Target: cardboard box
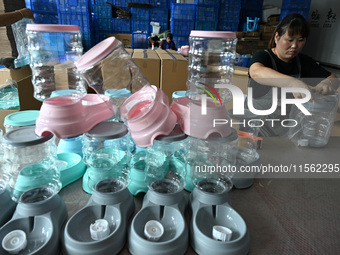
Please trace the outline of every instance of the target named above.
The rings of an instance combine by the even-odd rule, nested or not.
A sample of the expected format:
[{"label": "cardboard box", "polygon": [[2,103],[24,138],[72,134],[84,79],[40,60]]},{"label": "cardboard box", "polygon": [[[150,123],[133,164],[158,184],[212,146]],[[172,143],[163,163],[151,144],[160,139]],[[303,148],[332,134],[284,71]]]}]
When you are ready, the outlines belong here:
[{"label": "cardboard box", "polygon": [[17,81],[20,106],[20,110],[40,110],[42,103],[34,98],[34,89],[33,85],[31,81],[32,76],[29,76],[22,80],[18,82]]},{"label": "cardboard box", "polygon": [[127,52],[128,53],[132,56],[132,55],[134,51],[134,50],[130,48],[127,48],[125,49]]},{"label": "cardboard box", "polygon": [[27,77],[32,75],[31,68],[27,65],[28,66],[24,66],[19,69],[15,70],[5,68],[1,68],[0,71],[0,83],[1,85],[5,83],[7,79],[9,79],[17,81],[17,82]]},{"label": "cardboard box", "polygon": [[188,76],[188,60],[180,54],[175,51],[171,50],[166,51],[159,48],[156,52],[161,60],[160,88],[165,92],[169,99],[169,102],[172,102],[172,95],[174,91],[187,90],[186,83]]},{"label": "cardboard box", "polygon": [[161,61],[159,57],[153,50],[149,50],[135,49],[133,53],[132,58],[136,65],[140,67],[142,73],[149,81],[151,85],[156,85],[154,86],[160,87],[160,71]]},{"label": "cardboard box", "polygon": [[125,48],[132,48],[132,35],[130,34],[109,34],[107,36],[109,37],[113,36],[117,39],[122,42]]}]

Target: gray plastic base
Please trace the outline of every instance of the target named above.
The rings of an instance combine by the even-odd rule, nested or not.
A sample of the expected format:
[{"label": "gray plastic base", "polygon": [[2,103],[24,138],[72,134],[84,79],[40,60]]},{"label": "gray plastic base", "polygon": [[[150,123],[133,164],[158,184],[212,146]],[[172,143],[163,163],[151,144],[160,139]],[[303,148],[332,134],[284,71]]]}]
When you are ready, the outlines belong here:
[{"label": "gray plastic base", "polygon": [[11,219],[15,210],[17,204],[11,199],[9,191],[6,189],[2,189],[4,190],[0,190],[0,209],[1,207],[0,214],[0,227],[2,226]]},{"label": "gray plastic base", "polygon": [[[180,191],[173,193],[159,193],[149,190],[145,196],[143,202],[143,208],[137,213],[132,222],[129,234],[129,239],[128,248],[131,254],[138,255],[155,255],[184,254],[188,247],[188,229],[185,220],[184,215],[186,203],[183,193]],[[151,241],[146,238],[144,234],[144,225],[151,220],[156,220],[162,224],[164,228],[164,233],[158,241]]]},{"label": "gray plastic base", "polygon": [[[249,235],[246,224],[240,215],[233,209],[229,205],[228,200],[227,191],[222,193],[210,193],[204,192],[195,188],[190,196],[190,203],[192,214],[190,229],[191,233],[190,238],[190,242],[192,247],[196,253],[201,254],[228,255],[246,255],[249,251],[249,244],[250,242]],[[213,226],[217,225],[224,226],[233,231],[230,241],[218,241],[213,238],[212,234]]]},{"label": "gray plastic base", "polygon": [[[87,205],[70,218],[65,227],[64,235],[62,238],[64,255],[94,255],[92,254],[109,255],[116,254],[125,246],[128,221],[134,210],[134,201],[132,196],[126,187],[120,188],[113,188],[117,183],[119,187],[119,181],[114,179],[108,179],[100,182],[93,193]],[[104,219],[108,221],[110,230],[110,233],[107,237],[100,240],[92,240],[89,228],[97,219]]]},{"label": "gray plastic base", "polygon": [[[240,189],[245,189],[250,187],[253,185],[254,179],[257,173],[258,172],[246,172],[242,173],[241,171],[241,167],[247,167],[247,168],[253,166],[257,166],[258,168],[256,169],[259,169],[261,162],[259,154],[256,151],[254,158],[249,162],[247,162],[243,160],[239,157],[240,153],[238,153],[238,159],[237,157],[238,162],[236,166],[237,168],[237,173],[234,174],[232,178],[232,182],[235,188]],[[238,152],[242,152],[243,148],[239,148]]]},{"label": "gray plastic base", "polygon": [[[44,188],[37,188],[25,192],[21,197],[12,219],[0,229],[0,240],[2,241],[5,235],[14,230],[22,230],[26,233],[27,241],[27,247],[19,254],[52,255],[60,255],[60,231],[64,222],[67,218],[67,210],[64,202],[57,193],[54,195]],[[0,254],[9,254],[0,246]]]}]

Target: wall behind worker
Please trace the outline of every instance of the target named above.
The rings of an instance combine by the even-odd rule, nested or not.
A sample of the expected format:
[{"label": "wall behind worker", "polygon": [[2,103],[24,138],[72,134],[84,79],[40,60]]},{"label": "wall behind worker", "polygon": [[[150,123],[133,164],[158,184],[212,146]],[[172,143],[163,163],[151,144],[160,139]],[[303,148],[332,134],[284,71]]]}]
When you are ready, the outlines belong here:
[{"label": "wall behind worker", "polygon": [[340,41],[340,9],[339,0],[312,0],[310,9],[309,18],[310,27],[311,27],[310,35],[304,48],[303,53],[309,55],[321,63],[331,65],[340,68],[340,49],[339,45]]}]

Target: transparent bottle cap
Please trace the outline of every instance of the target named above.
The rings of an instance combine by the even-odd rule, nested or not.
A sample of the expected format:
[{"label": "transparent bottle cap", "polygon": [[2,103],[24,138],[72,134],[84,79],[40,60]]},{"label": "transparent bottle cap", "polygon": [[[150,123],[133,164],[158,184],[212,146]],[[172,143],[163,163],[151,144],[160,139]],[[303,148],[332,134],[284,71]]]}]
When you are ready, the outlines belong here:
[{"label": "transparent bottle cap", "polygon": [[98,219],[94,223],[90,225],[90,230],[91,238],[94,240],[100,240],[105,238],[110,235],[110,230],[108,222],[104,219]]},{"label": "transparent bottle cap", "polygon": [[144,231],[145,236],[148,240],[153,241],[157,241],[161,238],[164,233],[164,228],[162,224],[158,221],[154,220],[150,220],[145,224]]},{"label": "transparent bottle cap", "polygon": [[227,242],[225,241],[230,241],[232,235],[232,231],[228,228],[223,226],[218,225],[214,225],[216,226],[213,226],[213,230],[212,234],[214,239],[218,241]]},{"label": "transparent bottle cap", "polygon": [[21,230],[15,230],[10,232],[3,238],[2,242],[2,246],[4,250],[11,254],[17,254],[21,251],[25,249],[27,245],[27,240],[25,232]]}]

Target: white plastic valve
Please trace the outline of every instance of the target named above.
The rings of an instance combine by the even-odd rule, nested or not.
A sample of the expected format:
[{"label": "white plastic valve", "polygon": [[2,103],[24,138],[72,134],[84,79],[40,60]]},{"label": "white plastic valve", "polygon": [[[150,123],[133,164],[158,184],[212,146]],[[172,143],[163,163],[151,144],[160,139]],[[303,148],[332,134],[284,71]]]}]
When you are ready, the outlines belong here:
[{"label": "white plastic valve", "polygon": [[108,236],[109,236],[110,232],[108,221],[104,219],[99,219],[94,222],[96,223],[91,224],[90,227],[91,238],[94,240],[99,240],[103,239]]},{"label": "white plastic valve", "polygon": [[223,226],[222,226],[217,225],[213,226],[213,231],[212,233],[213,237],[215,240],[225,242],[230,241],[232,235],[232,231],[228,228]]},{"label": "white plastic valve", "polygon": [[11,254],[17,254],[21,251],[25,249],[27,245],[27,240],[25,232],[21,230],[15,230],[10,232],[3,238],[2,242],[2,246],[4,250]]},{"label": "white plastic valve", "polygon": [[149,220],[145,225],[144,229],[144,233],[147,239],[151,241],[157,241],[161,238],[164,233],[164,229],[163,225],[159,222],[155,220]]}]

